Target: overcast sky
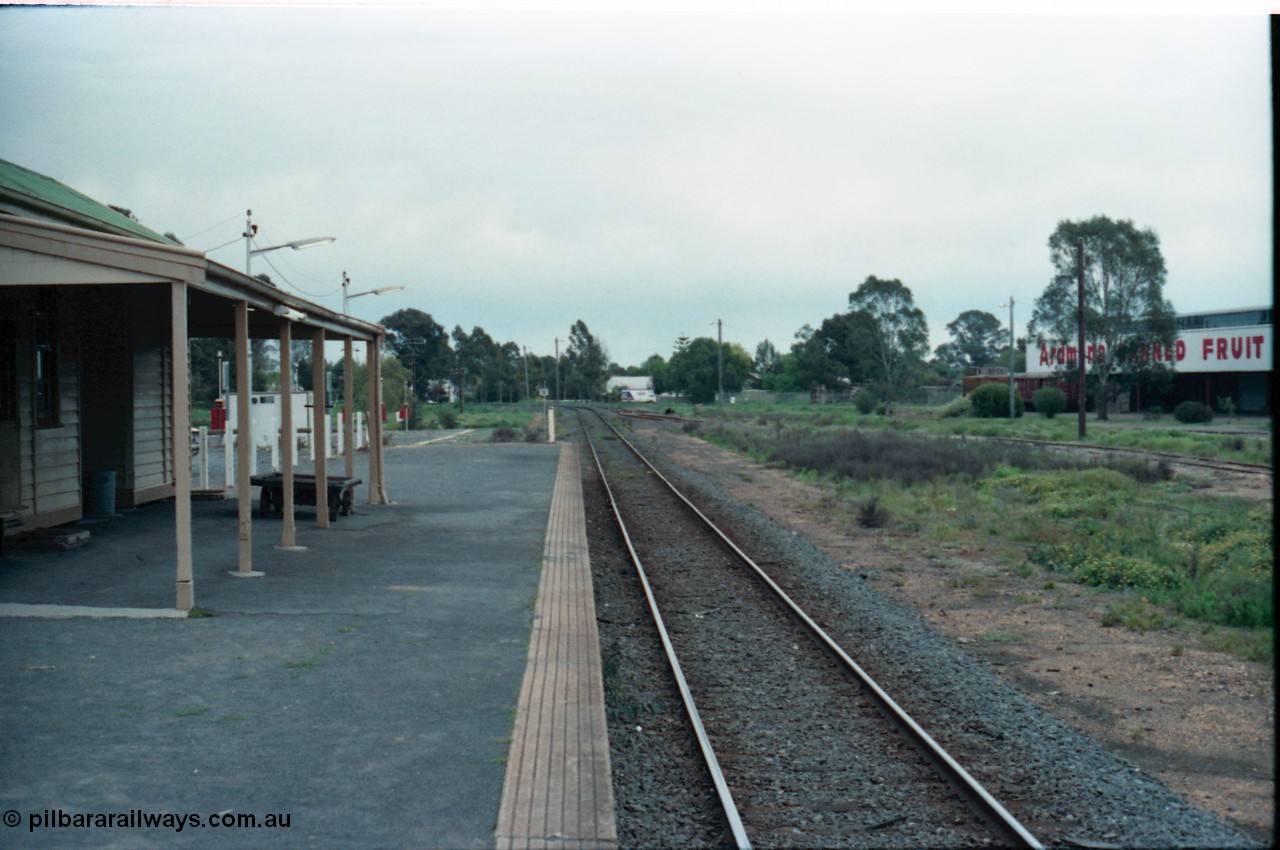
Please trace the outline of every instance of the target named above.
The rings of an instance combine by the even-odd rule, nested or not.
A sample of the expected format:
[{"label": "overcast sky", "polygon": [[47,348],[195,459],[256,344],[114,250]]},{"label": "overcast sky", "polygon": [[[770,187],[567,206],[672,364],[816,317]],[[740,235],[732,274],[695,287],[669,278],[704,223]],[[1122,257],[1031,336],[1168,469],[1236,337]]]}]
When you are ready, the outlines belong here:
[{"label": "overcast sky", "polygon": [[969,308],[1007,318],[1012,295],[1019,335],[1052,272],[1046,242],[1060,220],[1106,215],[1157,231],[1168,269],[1167,296],[1179,312],[1272,303],[1272,180],[1269,22],[1265,15],[878,15],[830,12],[655,11],[615,6],[596,11],[567,8],[29,8],[0,10],[0,157],[65,182],[99,201],[124,206],[155,231],[170,232],[228,265],[243,269],[245,209],[252,209],[260,246],[326,234],[338,241],[306,252],[278,251],[255,258],[253,267],[336,309],[344,269],[355,291],[402,284],[406,291],[351,301],[352,313],[370,321],[407,306],[429,312],[444,328],[482,326],[492,337],[548,354],[581,318],[623,366],[670,353],[677,335],[715,335],[714,321],[750,352],[766,336],[785,352],[799,328],[846,309],[848,295],[869,275],[902,280],[928,318],[933,346],[949,338],[944,325]]}]

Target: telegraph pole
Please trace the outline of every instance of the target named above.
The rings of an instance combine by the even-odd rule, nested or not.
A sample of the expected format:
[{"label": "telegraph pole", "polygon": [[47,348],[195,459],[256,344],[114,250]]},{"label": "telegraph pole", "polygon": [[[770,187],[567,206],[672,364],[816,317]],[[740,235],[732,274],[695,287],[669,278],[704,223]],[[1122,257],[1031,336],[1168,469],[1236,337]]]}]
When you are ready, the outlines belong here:
[{"label": "telegraph pole", "polygon": [[717,319],[717,339],[718,345],[717,349],[718,363],[718,403],[723,404],[723,353],[722,330],[722,320]]},{"label": "telegraph pole", "polygon": [[525,383],[525,396],[526,400],[530,395],[528,365],[528,350],[525,346],[523,360]]},{"label": "telegraph pole", "polygon": [[557,336],[555,339],[555,380],[556,384],[555,401],[561,400],[560,375],[560,369],[559,340]]},{"label": "telegraph pole", "polygon": [[1077,278],[1078,300],[1077,368],[1078,384],[1078,439],[1084,440],[1086,436],[1086,378],[1085,347],[1086,329],[1084,283],[1084,238],[1079,238],[1077,245]]},{"label": "telegraph pole", "polygon": [[1009,296],[1009,422],[1014,421],[1014,297]]}]

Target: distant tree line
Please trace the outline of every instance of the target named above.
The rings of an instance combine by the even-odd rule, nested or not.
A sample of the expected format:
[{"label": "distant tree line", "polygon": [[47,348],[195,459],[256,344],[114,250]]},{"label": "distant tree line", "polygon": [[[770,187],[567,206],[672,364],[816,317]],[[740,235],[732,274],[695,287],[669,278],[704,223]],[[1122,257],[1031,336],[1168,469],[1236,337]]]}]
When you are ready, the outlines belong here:
[{"label": "distant tree line", "polygon": [[[788,351],[783,352],[768,338],[758,344],[753,357],[738,343],[680,336],[667,359],[656,352],[639,364],[625,367],[609,360],[607,349],[580,318],[572,324],[559,355],[535,355],[515,342],[498,343],[482,327],[445,329],[430,314],[414,308],[401,309],[380,319],[387,329],[384,392],[389,401],[409,395],[418,400],[442,401],[452,388],[474,402],[517,402],[543,394],[554,399],[603,400],[610,375],[651,376],[657,393],[679,393],[696,404],[715,401],[719,388],[730,394],[752,387],[775,392],[806,392],[819,387],[829,390],[858,386],[888,405],[918,397],[920,387],[953,382],[973,368],[1010,365],[1009,329],[991,312],[968,308],[946,325],[951,339],[929,352],[929,326],[909,287],[899,280],[868,276],[847,298],[844,310],[797,330]],[[1048,242],[1054,276],[1034,305],[1028,336],[1038,342],[1070,340],[1074,346],[1078,247],[1084,244],[1087,345],[1105,353],[1090,364],[1088,393],[1110,400],[1131,380],[1157,386],[1170,378],[1161,364],[1140,362],[1132,356],[1154,342],[1168,346],[1174,334],[1173,308],[1162,296],[1165,270],[1156,234],[1098,215],[1083,222],[1061,221]],[[216,351],[231,357],[234,347],[230,340],[191,340],[192,397],[198,404],[211,402],[216,391]],[[268,390],[279,388],[278,362],[265,340],[253,340],[254,388]],[[311,390],[310,342],[295,343],[296,387]],[[1016,339],[1012,356],[1015,371],[1025,371],[1024,339]],[[331,390],[341,392],[343,365],[329,365]],[[356,375],[357,386],[364,379],[362,364]]]}]

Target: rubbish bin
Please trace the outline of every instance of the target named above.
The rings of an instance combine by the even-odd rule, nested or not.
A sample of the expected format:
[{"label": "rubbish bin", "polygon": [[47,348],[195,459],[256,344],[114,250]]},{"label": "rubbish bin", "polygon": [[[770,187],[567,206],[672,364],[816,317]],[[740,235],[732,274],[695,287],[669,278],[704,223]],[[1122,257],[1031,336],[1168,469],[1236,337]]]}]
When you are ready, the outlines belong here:
[{"label": "rubbish bin", "polygon": [[86,474],[85,499],[85,514],[92,516],[111,516],[115,515],[116,493],[116,470],[103,470],[101,471],[91,471]]}]

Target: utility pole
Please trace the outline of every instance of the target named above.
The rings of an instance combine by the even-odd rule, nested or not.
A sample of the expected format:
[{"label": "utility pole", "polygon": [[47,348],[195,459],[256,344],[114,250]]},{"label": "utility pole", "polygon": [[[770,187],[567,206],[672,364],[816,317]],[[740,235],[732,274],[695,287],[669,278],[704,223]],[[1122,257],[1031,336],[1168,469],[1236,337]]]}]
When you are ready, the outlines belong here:
[{"label": "utility pole", "polygon": [[1014,347],[1015,343],[1014,320],[1014,298],[1011,296],[1009,300],[1010,319],[1009,384],[1009,417],[1012,422],[1015,417],[1015,360]]},{"label": "utility pole", "polygon": [[409,399],[411,403],[416,400],[416,362],[420,355],[422,348],[426,346],[426,338],[404,338],[402,341],[403,348],[409,359],[411,368],[410,392]]},{"label": "utility pole", "polygon": [[556,386],[555,401],[561,400],[560,375],[559,337],[555,338],[555,376]]},{"label": "utility pole", "polygon": [[717,403],[723,405],[723,353],[722,330],[722,320],[717,318],[717,350],[718,372],[718,380]]},{"label": "utility pole", "polygon": [[526,399],[530,397],[528,364],[528,352],[527,347],[524,347],[523,352],[524,352],[523,361],[525,381],[525,397]]},{"label": "utility pole", "polygon": [[1078,439],[1084,440],[1086,436],[1086,376],[1085,349],[1086,329],[1084,283],[1084,238],[1079,238],[1077,245],[1077,278],[1078,300],[1077,372],[1078,378]]}]

